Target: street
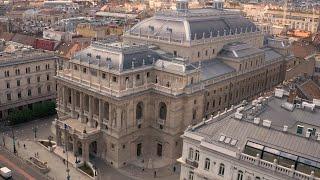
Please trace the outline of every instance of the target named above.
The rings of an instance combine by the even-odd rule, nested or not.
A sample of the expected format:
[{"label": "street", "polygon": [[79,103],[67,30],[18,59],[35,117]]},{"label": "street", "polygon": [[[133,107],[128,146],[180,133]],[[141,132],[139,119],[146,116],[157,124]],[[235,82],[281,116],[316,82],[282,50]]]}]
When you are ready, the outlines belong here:
[{"label": "street", "polygon": [[24,179],[32,180],[37,179],[42,179],[46,177],[37,171],[33,169],[20,159],[14,156],[1,148],[0,151],[0,166],[3,167],[5,166],[12,170],[12,175],[13,179],[21,180]]}]

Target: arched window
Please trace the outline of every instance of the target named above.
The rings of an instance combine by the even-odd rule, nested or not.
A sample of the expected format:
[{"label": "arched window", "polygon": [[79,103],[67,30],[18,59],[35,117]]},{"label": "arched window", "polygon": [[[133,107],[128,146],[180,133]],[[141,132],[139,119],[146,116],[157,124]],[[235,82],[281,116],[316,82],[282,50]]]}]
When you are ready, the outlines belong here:
[{"label": "arched window", "polygon": [[220,163],[218,175],[223,176],[224,176],[225,165],[222,163]]},{"label": "arched window", "polygon": [[142,119],[143,115],[143,102],[139,102],[136,106],[136,118],[137,120]]},{"label": "arched window", "polygon": [[205,164],[204,168],[205,170],[209,170],[210,168],[210,159],[208,158],[205,159]]},{"label": "arched window", "polygon": [[167,112],[167,107],[165,103],[161,102],[159,105],[159,118],[163,120],[166,120]]},{"label": "arched window", "polygon": [[242,180],[243,178],[243,171],[240,170],[238,171],[237,180]]}]

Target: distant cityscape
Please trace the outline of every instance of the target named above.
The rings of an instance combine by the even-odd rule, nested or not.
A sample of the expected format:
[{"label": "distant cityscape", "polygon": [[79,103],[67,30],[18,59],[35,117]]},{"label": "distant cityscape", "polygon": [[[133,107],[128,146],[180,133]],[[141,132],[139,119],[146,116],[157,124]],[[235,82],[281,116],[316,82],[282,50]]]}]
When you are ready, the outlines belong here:
[{"label": "distant cityscape", "polygon": [[15,0],[0,0],[0,175],[6,179],[109,179],[214,180],[218,179],[247,180],[281,180],[285,179],[320,180],[320,4],[318,0],[119,0],[22,1]]}]

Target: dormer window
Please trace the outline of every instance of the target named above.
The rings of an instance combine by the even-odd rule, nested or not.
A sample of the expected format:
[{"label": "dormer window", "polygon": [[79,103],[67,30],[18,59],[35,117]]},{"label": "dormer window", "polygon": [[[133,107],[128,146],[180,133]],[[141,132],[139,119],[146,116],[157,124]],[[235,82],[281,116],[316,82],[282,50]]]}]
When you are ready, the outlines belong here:
[{"label": "dormer window", "polygon": [[149,30],[152,32],[154,32],[154,26],[149,26]]},{"label": "dormer window", "polygon": [[172,28],[167,27],[167,31],[168,33],[172,33]]},{"label": "dormer window", "polygon": [[98,55],[97,54],[96,59],[101,59],[101,57],[102,56]]},{"label": "dormer window", "polygon": [[87,57],[91,57],[91,53],[87,53]]},{"label": "dormer window", "polygon": [[106,61],[111,61],[111,59],[112,58],[108,57],[107,56]]}]

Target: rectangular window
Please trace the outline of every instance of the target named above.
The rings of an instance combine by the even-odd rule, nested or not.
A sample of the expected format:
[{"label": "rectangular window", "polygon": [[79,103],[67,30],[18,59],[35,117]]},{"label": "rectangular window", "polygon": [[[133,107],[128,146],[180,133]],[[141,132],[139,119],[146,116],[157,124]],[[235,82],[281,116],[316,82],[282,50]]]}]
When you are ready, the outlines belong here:
[{"label": "rectangular window", "polygon": [[10,82],[6,82],[8,83],[6,85],[9,90],[10,87]]},{"label": "rectangular window", "polygon": [[26,70],[26,74],[29,74],[31,70],[30,71],[30,67],[27,67]]},{"label": "rectangular window", "polygon": [[17,86],[20,86],[20,80],[17,80]]},{"label": "rectangular window", "polygon": [[117,82],[117,77],[113,76],[112,79],[113,82]]},{"label": "rectangular window", "polygon": [[50,92],[51,88],[49,84],[47,87],[47,91]]},{"label": "rectangular window", "polygon": [[38,66],[36,66],[36,70],[37,72],[40,71],[40,65]]},{"label": "rectangular window", "polygon": [[200,154],[198,150],[196,150],[195,153],[195,161],[199,162],[197,161],[199,161]]},{"label": "rectangular window", "polygon": [[9,92],[7,95],[7,100],[10,101],[11,99],[11,94]]},{"label": "rectangular window", "polygon": [[31,78],[27,78],[27,83],[30,84],[31,82]]},{"label": "rectangular window", "polygon": [[37,77],[37,82],[40,82],[40,76]]},{"label": "rectangular window", "polygon": [[189,172],[188,180],[194,180],[194,172],[190,171]]},{"label": "rectangular window", "polygon": [[176,58],[177,55],[177,51],[173,51],[175,52],[173,53]]},{"label": "rectangular window", "polygon": [[51,80],[50,79],[50,76],[48,74],[47,76],[47,81]]},{"label": "rectangular window", "polygon": [[189,150],[188,159],[193,160],[193,156],[194,152],[192,148],[189,148]]},{"label": "rectangular window", "polygon": [[18,96],[19,99],[21,99],[21,92],[19,91],[17,96]]},{"label": "rectangular window", "polygon": [[105,79],[106,78],[106,74],[104,73],[102,73],[102,78]]},{"label": "rectangular window", "polygon": [[41,87],[38,87],[38,94],[41,94]]},{"label": "rectangular window", "polygon": [[9,71],[5,71],[5,77],[9,77],[10,75]]},{"label": "rectangular window", "polygon": [[16,69],[16,71],[15,69],[16,75],[20,75],[20,69]]}]

